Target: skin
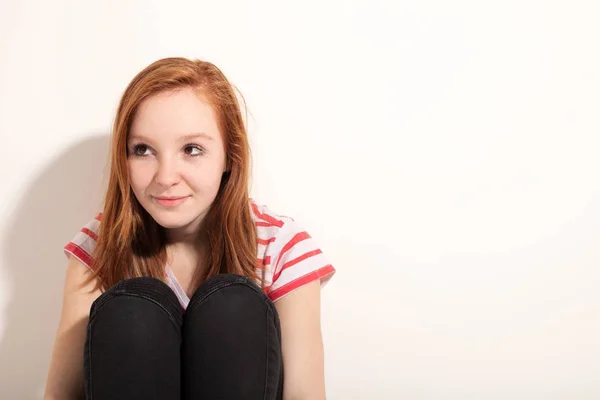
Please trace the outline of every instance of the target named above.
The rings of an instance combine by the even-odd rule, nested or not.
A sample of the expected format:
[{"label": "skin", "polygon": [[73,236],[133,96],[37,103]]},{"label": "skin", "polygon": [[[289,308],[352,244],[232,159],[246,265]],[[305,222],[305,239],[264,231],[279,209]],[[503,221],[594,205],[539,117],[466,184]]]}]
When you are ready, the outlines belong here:
[{"label": "skin", "polygon": [[[202,96],[190,89],[162,93],[146,99],[140,106],[133,122],[128,140],[128,169],[132,189],[139,202],[166,231],[169,244],[167,248],[169,265],[189,297],[193,294],[192,280],[203,251],[203,244],[196,240],[201,229],[204,216],[217,195],[221,177],[226,168],[225,147],[213,109]],[[320,320],[320,281],[312,281],[275,302],[280,317],[285,380],[284,399],[325,399],[323,347]],[[90,306],[101,293],[97,291],[89,293],[93,284],[79,288],[89,273],[88,268],[72,256],[67,267],[60,324],[56,333],[44,399],[83,399],[83,366],[81,362]],[[160,204],[163,197],[184,198],[176,207]]]}]

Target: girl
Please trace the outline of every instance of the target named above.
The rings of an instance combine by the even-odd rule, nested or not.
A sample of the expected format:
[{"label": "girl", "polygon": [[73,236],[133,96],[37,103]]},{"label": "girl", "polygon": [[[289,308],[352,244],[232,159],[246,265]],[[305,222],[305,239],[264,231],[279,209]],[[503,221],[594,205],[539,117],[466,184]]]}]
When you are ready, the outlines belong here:
[{"label": "girl", "polygon": [[113,129],[109,183],[103,211],[83,228],[63,249],[69,258],[65,281],[62,314],[53,349],[45,399],[85,398],[90,399],[325,399],[322,337],[320,325],[320,289],[335,272],[311,237],[290,218],[278,215],[249,198],[248,186],[250,155],[247,134],[234,89],[220,70],[211,63],[180,58],[167,58],[152,63],[132,80],[120,101]]}]

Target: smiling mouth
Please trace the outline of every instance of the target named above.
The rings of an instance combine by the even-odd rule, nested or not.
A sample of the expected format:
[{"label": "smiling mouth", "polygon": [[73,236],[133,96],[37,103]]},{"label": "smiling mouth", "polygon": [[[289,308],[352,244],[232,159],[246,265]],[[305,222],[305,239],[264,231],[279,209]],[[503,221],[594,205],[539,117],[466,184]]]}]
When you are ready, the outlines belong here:
[{"label": "smiling mouth", "polygon": [[162,206],[167,207],[174,207],[179,205],[189,198],[189,196],[185,196],[181,197],[153,197],[153,198],[156,202]]}]

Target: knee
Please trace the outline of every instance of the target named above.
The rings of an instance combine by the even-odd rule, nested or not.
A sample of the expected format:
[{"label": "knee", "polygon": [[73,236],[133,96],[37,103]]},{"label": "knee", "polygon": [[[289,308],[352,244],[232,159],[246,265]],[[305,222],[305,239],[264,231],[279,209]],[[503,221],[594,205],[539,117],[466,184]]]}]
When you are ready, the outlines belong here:
[{"label": "knee", "polygon": [[158,326],[152,319],[168,318],[176,326],[180,326],[182,322],[182,310],[177,298],[168,285],[158,279],[147,277],[139,277],[120,281],[101,295],[92,305],[90,312],[90,324],[95,323],[99,320],[121,321],[121,326],[133,329],[144,329]]},{"label": "knee", "polygon": [[276,309],[273,303],[258,285],[249,278],[238,275],[228,274],[219,274],[208,279],[197,289],[189,303],[186,313],[218,316],[219,321],[223,323],[233,323],[248,320],[250,316],[271,319],[275,325],[279,327],[279,320]]}]

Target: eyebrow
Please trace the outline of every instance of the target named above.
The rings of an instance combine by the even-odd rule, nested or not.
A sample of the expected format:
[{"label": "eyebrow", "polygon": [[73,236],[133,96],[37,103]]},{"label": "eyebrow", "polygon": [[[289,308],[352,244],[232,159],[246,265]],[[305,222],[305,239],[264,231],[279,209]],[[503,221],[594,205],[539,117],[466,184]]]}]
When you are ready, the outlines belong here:
[{"label": "eyebrow", "polygon": [[[209,140],[213,140],[213,137],[203,132],[198,132],[182,136],[182,137],[178,138],[179,141],[191,141],[197,139],[201,139],[201,138]],[[128,140],[143,140],[148,141],[150,140],[142,135],[131,135]]]},{"label": "eyebrow", "polygon": [[196,139],[203,138],[209,140],[213,140],[213,137],[203,132],[197,132],[199,133],[194,133],[187,135],[184,136],[179,139],[183,140],[188,141]]}]

